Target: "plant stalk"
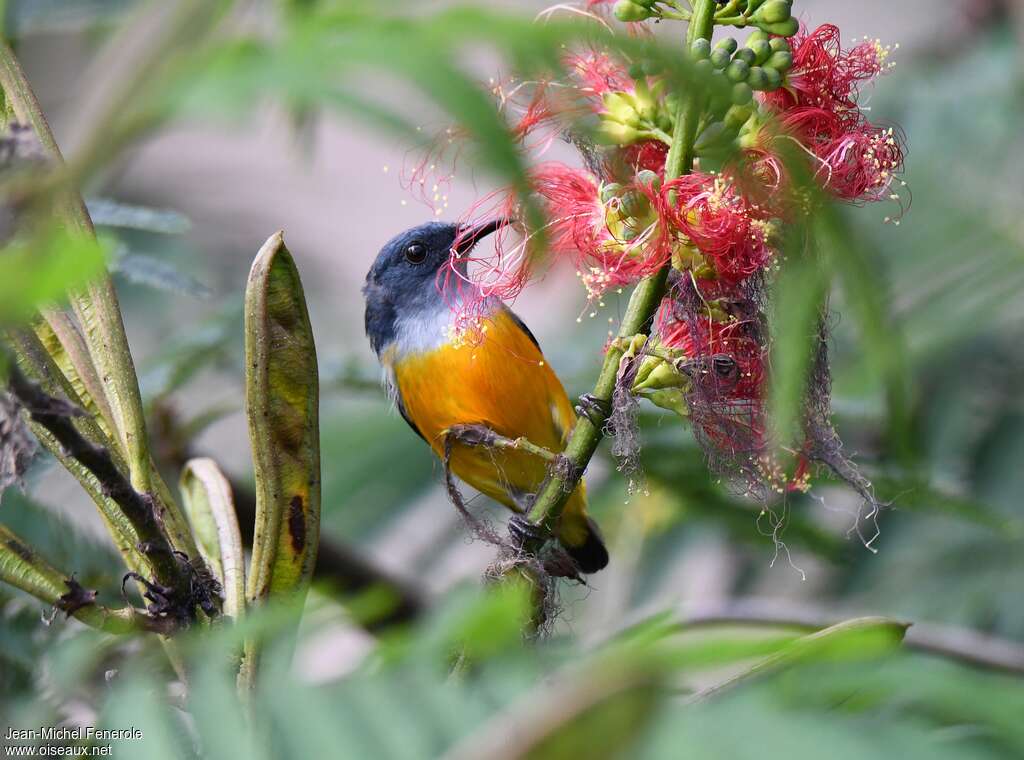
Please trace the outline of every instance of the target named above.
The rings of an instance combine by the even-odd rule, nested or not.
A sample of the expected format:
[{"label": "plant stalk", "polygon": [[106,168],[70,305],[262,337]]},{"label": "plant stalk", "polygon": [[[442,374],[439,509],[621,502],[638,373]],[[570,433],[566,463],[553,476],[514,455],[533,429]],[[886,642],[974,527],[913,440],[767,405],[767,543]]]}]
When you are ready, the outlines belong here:
[{"label": "plant stalk", "polygon": [[[618,340],[611,342],[592,394],[603,409],[578,419],[564,454],[571,464],[570,472],[551,475],[542,488],[529,513],[530,521],[550,531],[556,526],[568,497],[574,490],[601,440],[611,404],[620,364],[628,339],[637,334],[649,334],[654,316],[665,293],[670,266],[666,265],[656,273],[641,280],[632,293],[618,332]],[[680,101],[675,123],[672,144],[666,160],[666,181],[692,172],[697,129],[704,95],[698,90]],[[710,39],[713,33],[716,4],[713,0],[695,0],[686,38],[686,53],[697,38]]]}]

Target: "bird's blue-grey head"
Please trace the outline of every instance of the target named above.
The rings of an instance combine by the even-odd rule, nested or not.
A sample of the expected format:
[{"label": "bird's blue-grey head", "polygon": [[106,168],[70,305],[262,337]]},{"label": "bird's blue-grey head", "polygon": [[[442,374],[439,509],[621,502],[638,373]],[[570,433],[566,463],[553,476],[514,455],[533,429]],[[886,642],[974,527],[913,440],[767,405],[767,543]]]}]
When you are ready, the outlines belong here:
[{"label": "bird's blue-grey head", "polygon": [[[478,225],[468,227],[451,223],[429,222],[407,230],[394,237],[383,246],[368,273],[363,291],[366,302],[365,322],[366,332],[374,351],[378,353],[395,338],[397,320],[401,318],[412,318],[421,313],[433,313],[445,298],[440,290],[439,271],[453,261],[452,252],[464,258],[480,239],[505,225],[508,220],[498,219]],[[466,260],[456,258],[453,265],[465,275]]]}]

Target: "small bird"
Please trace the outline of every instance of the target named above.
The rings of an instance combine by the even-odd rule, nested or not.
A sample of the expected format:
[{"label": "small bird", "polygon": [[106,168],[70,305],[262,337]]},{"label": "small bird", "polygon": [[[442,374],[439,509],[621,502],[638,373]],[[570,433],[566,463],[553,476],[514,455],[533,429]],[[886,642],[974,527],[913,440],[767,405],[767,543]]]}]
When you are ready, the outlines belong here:
[{"label": "small bird", "polygon": [[[496,296],[483,296],[467,278],[468,255],[479,240],[501,228],[507,220],[496,220],[472,227],[440,222],[425,223],[397,235],[382,248],[368,274],[363,291],[366,301],[365,324],[367,336],[385,371],[386,382],[400,414],[441,458],[448,430],[460,425],[480,425],[508,439],[524,438],[555,453],[563,451],[577,416],[561,383],[546,361],[537,341],[525,324]],[[520,515],[525,512],[546,476],[547,464],[542,458],[519,449],[498,449],[452,442],[450,468],[463,481]],[[581,482],[570,496],[555,532],[559,541],[583,573],[594,573],[607,565],[608,555],[596,523],[586,515],[586,490]],[[480,318],[475,341],[460,340],[456,319],[459,303],[472,303]],[[444,292],[439,284],[450,264],[465,283],[457,292]]]}]

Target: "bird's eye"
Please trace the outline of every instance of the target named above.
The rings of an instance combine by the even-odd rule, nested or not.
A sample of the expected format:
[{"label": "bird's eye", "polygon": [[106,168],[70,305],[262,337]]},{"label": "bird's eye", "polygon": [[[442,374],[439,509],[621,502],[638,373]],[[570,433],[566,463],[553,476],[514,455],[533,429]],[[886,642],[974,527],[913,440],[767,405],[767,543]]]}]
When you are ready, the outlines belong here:
[{"label": "bird's eye", "polygon": [[422,243],[414,242],[407,246],[405,250],[405,257],[410,263],[417,264],[421,263],[425,260],[427,252],[426,248]]}]

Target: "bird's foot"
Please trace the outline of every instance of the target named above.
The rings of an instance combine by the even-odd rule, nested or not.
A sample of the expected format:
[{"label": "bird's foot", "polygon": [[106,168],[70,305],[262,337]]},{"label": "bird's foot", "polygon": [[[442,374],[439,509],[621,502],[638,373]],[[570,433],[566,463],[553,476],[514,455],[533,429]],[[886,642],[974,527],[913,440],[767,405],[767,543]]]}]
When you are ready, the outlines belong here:
[{"label": "bird's foot", "polygon": [[611,412],[611,406],[609,402],[597,397],[592,394],[587,393],[582,395],[578,398],[579,403],[575,406],[575,410],[578,416],[586,416],[589,421],[596,426],[600,427],[604,424]]},{"label": "bird's foot", "polygon": [[508,531],[512,539],[513,545],[517,548],[522,549],[526,548],[529,544],[542,542],[546,537],[546,531],[541,527],[531,522],[525,516],[515,515],[509,519],[508,526]]}]

